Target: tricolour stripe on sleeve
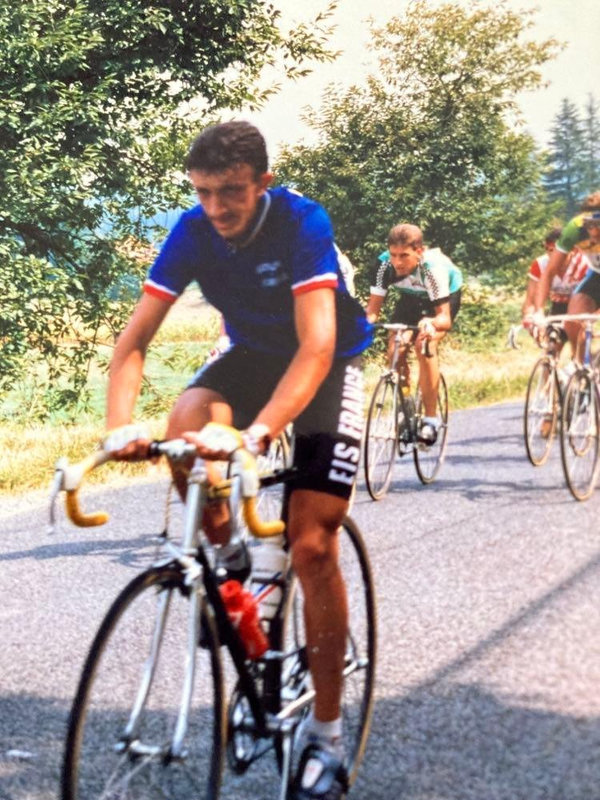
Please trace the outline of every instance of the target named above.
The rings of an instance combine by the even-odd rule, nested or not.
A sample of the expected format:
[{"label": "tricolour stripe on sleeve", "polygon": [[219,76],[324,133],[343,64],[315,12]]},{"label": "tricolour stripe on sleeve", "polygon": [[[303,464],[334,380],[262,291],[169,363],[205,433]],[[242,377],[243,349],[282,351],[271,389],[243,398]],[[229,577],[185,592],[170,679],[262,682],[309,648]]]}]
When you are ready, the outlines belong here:
[{"label": "tricolour stripe on sleeve", "polygon": [[338,284],[337,274],[332,272],[312,277],[305,281],[301,281],[293,285],[292,286],[292,292],[294,296],[320,288],[337,288]]},{"label": "tricolour stripe on sleeve", "polygon": [[167,288],[156,283],[150,279],[147,279],[142,287],[144,292],[160,299],[173,303],[178,297],[177,293]]}]

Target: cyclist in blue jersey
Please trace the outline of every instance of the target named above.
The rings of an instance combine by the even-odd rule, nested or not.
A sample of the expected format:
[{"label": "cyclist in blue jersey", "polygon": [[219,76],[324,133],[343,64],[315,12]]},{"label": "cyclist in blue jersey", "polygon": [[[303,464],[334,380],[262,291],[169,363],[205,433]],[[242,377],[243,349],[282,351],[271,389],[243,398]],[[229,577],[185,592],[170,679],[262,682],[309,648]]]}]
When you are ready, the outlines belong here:
[{"label": "cyclist in blue jersey", "polygon": [[[567,314],[592,314],[597,312],[600,307],[600,191],[596,191],[585,199],[581,207],[581,212],[565,226],[539,282],[536,298],[536,315],[541,315],[555,277],[563,274],[570,251],[576,247],[583,252],[589,264],[588,270],[584,278],[574,289],[569,301],[567,309]],[[565,329],[575,358],[582,358],[582,343],[580,339],[581,324],[577,322],[565,322]]]},{"label": "cyclist in blue jersey", "polygon": [[[142,297],[118,341],[110,369],[105,448],[129,460],[144,454],[148,437],[131,421],[140,385],[146,349],[171,306],[189,283],[196,280],[207,300],[222,313],[231,345],[222,355],[199,370],[175,404],[169,420],[167,438],[185,435],[205,458],[223,457],[221,438],[204,425],[210,421],[242,428],[247,446],[258,453],[293,420],[295,428],[294,460],[300,475],[290,490],[288,530],[293,565],[301,582],[305,599],[307,650],[316,695],[313,714],[308,724],[308,743],[300,761],[291,796],[297,800],[340,797],[344,793],[345,775],[340,705],[347,619],[346,591],[337,562],[337,532],[346,510],[358,467],[363,420],[361,352],[372,342],[372,331],[358,302],[349,295],[340,273],[331,224],[325,211],[316,203],[287,188],[272,188],[264,138],[247,122],[235,121],[208,127],[190,146],[186,167],[200,204],[182,214],[148,273]],[[216,506],[205,521],[215,541],[225,545],[229,537],[227,508]],[[180,491],[185,492],[185,481],[175,475]]]},{"label": "cyclist in blue jersey", "polygon": [[[451,328],[454,319],[460,308],[462,280],[462,274],[456,265],[437,248],[425,248],[421,228],[411,224],[399,224],[392,228],[388,236],[388,250],[379,257],[366,310],[368,321],[376,322],[389,291],[397,300],[390,322],[418,326],[420,330],[415,340],[415,349],[419,366],[419,385],[423,399],[425,413],[418,436],[423,445],[434,444],[441,421],[437,415],[437,402],[439,382],[439,366],[437,354],[437,345]],[[399,365],[400,379],[408,382],[408,368],[405,351],[401,351]],[[395,332],[391,331],[388,340],[388,357],[391,362]],[[424,340],[429,342],[429,357],[422,352]],[[406,332],[404,336],[407,343],[414,338],[413,332]]]}]

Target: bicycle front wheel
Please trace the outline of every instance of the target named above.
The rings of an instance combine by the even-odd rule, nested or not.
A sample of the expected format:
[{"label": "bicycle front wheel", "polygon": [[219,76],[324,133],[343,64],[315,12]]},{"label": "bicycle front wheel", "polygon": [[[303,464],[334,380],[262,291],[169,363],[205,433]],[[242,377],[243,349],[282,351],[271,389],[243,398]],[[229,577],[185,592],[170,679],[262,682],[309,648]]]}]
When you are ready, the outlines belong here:
[{"label": "bicycle front wheel", "polygon": [[[448,396],[446,383],[444,377],[440,373],[436,411],[441,423],[438,428],[436,441],[430,445],[418,444],[413,451],[416,473],[423,484],[432,483],[436,477],[444,460],[447,445],[448,427]],[[417,405],[417,420],[421,419],[424,414],[424,409],[420,393]]]},{"label": "bicycle front wheel", "polygon": [[[219,794],[224,749],[225,717],[220,653],[212,622],[194,609],[200,605],[178,569],[169,566],[149,569],[135,578],[115,600],[96,635],[84,667],[70,717],[62,773],[62,800],[201,800],[216,800]],[[195,668],[192,683],[192,664]]]},{"label": "bicycle front wheel", "polygon": [[582,501],[590,497],[594,489],[598,475],[599,433],[599,411],[595,385],[591,373],[581,369],[572,375],[567,385],[563,401],[560,436],[562,461],[567,486],[576,499]]},{"label": "bicycle front wheel", "polygon": [[550,358],[542,357],[535,364],[528,382],[524,412],[524,436],[527,455],[531,463],[535,466],[539,466],[545,463],[550,453],[557,426],[559,407],[559,400],[554,371]]},{"label": "bicycle front wheel", "polygon": [[366,485],[368,492],[373,500],[380,500],[385,494],[389,486],[396,454],[397,432],[397,385],[390,376],[384,375],[379,380],[373,393],[368,413],[365,432],[364,449],[364,465]]}]

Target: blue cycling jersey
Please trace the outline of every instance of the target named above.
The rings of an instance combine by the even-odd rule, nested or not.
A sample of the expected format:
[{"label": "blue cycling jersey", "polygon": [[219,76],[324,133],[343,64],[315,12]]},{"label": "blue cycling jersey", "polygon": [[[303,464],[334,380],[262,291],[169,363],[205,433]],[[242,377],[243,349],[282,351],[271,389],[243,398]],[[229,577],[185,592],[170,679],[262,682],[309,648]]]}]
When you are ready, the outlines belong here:
[{"label": "blue cycling jersey", "polygon": [[356,356],[372,342],[372,330],[360,305],[348,292],[341,274],[328,215],[320,205],[284,187],[270,189],[263,197],[255,225],[245,242],[237,247],[223,239],[215,230],[199,205],[183,213],[168,237],[150,270],[144,286],[145,292],[173,302],[191,282],[196,281],[207,301],[223,314],[227,332],[232,342],[268,353],[290,355],[298,348],[294,319],[294,296],[322,287],[332,287],[336,292],[337,328],[336,357]]}]

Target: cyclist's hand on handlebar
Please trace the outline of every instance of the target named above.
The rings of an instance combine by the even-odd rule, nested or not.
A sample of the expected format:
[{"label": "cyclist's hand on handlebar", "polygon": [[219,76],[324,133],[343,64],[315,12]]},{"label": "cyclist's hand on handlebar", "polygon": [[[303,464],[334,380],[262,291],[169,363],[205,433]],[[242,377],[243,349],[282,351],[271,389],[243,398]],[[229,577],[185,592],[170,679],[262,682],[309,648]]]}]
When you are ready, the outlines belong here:
[{"label": "cyclist's hand on handlebar", "polygon": [[266,425],[258,424],[251,425],[247,430],[242,432],[232,427],[220,423],[210,422],[199,432],[189,431],[182,434],[185,440],[195,445],[199,456],[207,460],[227,460],[235,450],[243,447],[255,456],[267,451],[270,440],[269,431]]},{"label": "cyclist's hand on handlebar", "polygon": [[182,434],[182,438],[196,446],[198,456],[207,460],[228,460],[233,452],[244,445],[241,432],[230,426],[214,422],[209,422],[199,431],[187,431]]},{"label": "cyclist's hand on handlebar", "polygon": [[434,337],[437,331],[434,324],[432,318],[425,317],[420,320],[418,324],[419,330],[419,339],[430,339]]},{"label": "cyclist's hand on handlebar", "polygon": [[148,459],[151,440],[148,429],[143,424],[127,424],[113,429],[108,432],[102,441],[102,449],[111,455],[112,459],[126,461],[139,461]]}]

